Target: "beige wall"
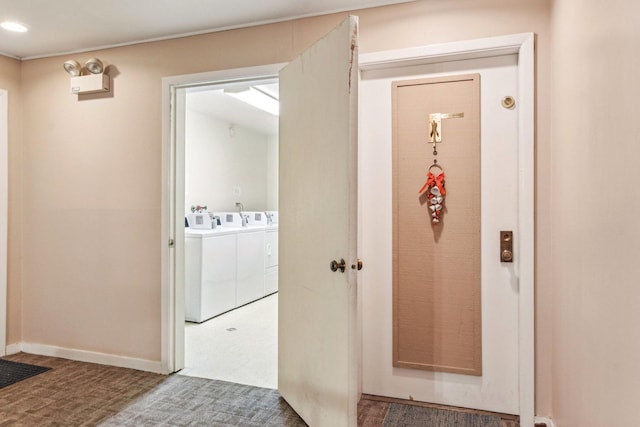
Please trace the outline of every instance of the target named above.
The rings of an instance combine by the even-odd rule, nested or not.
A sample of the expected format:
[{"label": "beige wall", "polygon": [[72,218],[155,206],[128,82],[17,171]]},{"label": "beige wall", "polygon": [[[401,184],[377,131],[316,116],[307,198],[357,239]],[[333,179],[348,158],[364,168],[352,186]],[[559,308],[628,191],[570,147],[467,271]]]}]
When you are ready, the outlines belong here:
[{"label": "beige wall", "polygon": [[640,193],[637,186],[640,181],[640,84],[638,78],[640,67],[640,3],[621,0],[602,2],[586,2],[578,0],[555,0],[553,10],[553,107],[552,192],[554,313],[553,324],[553,413],[559,427],[635,426],[640,424],[640,337]]},{"label": "beige wall", "polygon": [[[22,170],[23,180],[11,183],[22,189],[24,213],[23,263],[19,263],[20,247],[10,247],[11,272],[23,268],[23,341],[96,351],[153,360],[160,359],[160,236],[161,78],[166,76],[287,61],[338,23],[346,15],[340,14],[277,24],[81,54],[27,61],[22,66],[24,116],[30,119],[24,126]],[[360,11],[361,53],[522,32],[537,32],[537,117],[538,123],[537,146],[537,317],[537,413],[550,413],[551,335],[551,306],[549,212],[549,2],[545,0],[520,1],[502,0],[430,0]],[[69,81],[60,64],[70,57],[82,61],[96,55],[112,65],[113,89],[112,96],[78,101],[69,91]],[[20,277],[12,278],[11,289],[20,289]],[[19,322],[19,317],[10,319],[12,331]],[[12,299],[12,314],[20,303]]]},{"label": "beige wall", "polygon": [[21,62],[17,60],[0,56],[0,88],[8,91],[9,97],[8,140],[9,182],[8,250],[7,329],[7,343],[12,344],[20,341],[22,326],[22,307],[21,268],[20,261],[22,250],[22,225],[21,204],[22,195],[21,186],[22,142],[21,99]]}]

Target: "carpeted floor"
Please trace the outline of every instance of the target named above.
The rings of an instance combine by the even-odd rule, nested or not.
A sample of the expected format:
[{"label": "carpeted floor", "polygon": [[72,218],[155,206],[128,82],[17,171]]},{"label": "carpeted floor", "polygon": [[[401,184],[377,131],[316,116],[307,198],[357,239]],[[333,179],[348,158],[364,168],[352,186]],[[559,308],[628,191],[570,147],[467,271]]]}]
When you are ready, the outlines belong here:
[{"label": "carpeted floor", "polygon": [[[0,389],[0,426],[193,426],[294,427],[307,426],[280,396],[276,390],[248,386],[213,380],[177,375],[166,376],[134,370],[20,353],[3,359],[53,368],[46,372]],[[364,396],[359,405],[358,425],[363,427],[398,426],[422,426],[449,427],[449,424],[428,424],[434,415],[446,421],[457,420],[457,416],[438,411],[425,411],[426,404],[405,405],[392,399]],[[486,424],[486,427],[518,427],[517,421],[511,418],[499,419],[502,424]],[[463,427],[485,427],[485,424],[457,424],[450,426]],[[463,419],[472,420],[485,419],[464,415]],[[478,411],[452,410],[457,413],[474,413]]]},{"label": "carpeted floor", "polygon": [[393,403],[389,407],[383,423],[383,427],[405,426],[406,427],[421,427],[425,426],[438,427],[458,426],[471,427],[501,427],[501,419],[496,416],[472,413],[458,412],[436,408],[415,406]]},{"label": "carpeted floor", "polygon": [[195,426],[243,426],[252,427],[275,426],[306,426],[303,422],[279,395],[276,390],[253,387],[219,381],[176,375],[166,376],[134,370],[21,353],[5,359],[54,368],[36,377],[30,378],[0,390],[0,426]]},{"label": "carpeted floor", "polygon": [[441,405],[415,401],[410,401],[364,394],[358,405],[358,427],[519,427],[518,416]]}]

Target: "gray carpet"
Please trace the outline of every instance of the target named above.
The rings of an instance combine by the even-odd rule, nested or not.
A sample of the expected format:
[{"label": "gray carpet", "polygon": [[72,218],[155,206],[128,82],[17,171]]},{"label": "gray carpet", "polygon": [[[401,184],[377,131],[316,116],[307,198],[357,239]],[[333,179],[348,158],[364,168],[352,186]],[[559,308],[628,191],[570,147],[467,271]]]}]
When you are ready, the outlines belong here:
[{"label": "gray carpet", "polygon": [[276,390],[255,387],[201,378],[172,375],[166,379],[154,389],[149,391],[114,416],[100,422],[100,426],[126,427],[151,426],[212,426],[221,427],[225,426],[262,427],[302,427],[306,425],[281,397]]},{"label": "gray carpet", "polygon": [[391,403],[383,423],[383,427],[501,427],[502,423],[500,418],[495,416],[459,412],[435,408],[406,405]]}]

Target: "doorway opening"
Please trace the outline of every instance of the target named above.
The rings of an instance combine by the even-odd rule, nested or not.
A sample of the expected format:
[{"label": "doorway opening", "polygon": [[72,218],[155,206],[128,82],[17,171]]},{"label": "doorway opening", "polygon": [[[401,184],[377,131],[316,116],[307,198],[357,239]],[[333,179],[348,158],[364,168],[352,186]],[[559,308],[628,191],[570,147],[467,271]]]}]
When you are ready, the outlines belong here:
[{"label": "doorway opening", "polygon": [[176,336],[184,336],[184,340],[176,343],[176,352],[184,354],[180,374],[268,388],[277,388],[278,272],[278,78],[270,77],[236,81],[215,82],[176,88],[174,100],[176,155],[176,207],[175,230],[184,222],[184,238],[176,237],[176,246],[182,246],[183,268],[181,273],[176,273],[176,287],[184,296],[184,319],[176,319]]}]

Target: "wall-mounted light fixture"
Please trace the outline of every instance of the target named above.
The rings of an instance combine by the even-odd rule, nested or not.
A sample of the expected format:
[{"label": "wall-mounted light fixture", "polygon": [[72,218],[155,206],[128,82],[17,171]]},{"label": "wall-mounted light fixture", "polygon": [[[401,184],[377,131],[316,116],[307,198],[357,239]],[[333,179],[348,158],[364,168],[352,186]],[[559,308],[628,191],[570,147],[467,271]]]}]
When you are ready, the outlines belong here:
[{"label": "wall-mounted light fixture", "polygon": [[110,79],[108,75],[104,73],[105,68],[101,60],[97,58],[92,58],[87,61],[83,67],[76,60],[68,60],[63,65],[65,71],[71,75],[70,87],[73,94],[86,94],[104,92],[110,91]]}]

